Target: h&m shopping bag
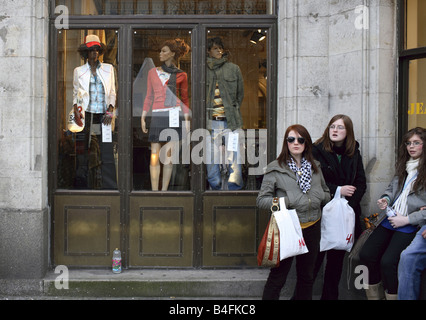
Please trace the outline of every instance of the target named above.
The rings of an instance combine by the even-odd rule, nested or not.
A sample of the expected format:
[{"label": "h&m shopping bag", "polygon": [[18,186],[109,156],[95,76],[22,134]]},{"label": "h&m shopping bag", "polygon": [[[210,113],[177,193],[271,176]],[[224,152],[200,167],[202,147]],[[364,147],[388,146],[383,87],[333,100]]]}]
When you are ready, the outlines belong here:
[{"label": "h&m shopping bag", "polygon": [[[259,266],[270,267],[278,267],[280,261],[290,257],[306,253],[308,252],[303,236],[302,231],[296,210],[289,210],[286,208],[284,198],[274,198],[272,207],[271,208],[272,212],[270,220],[258,249],[257,261]],[[280,208],[275,212],[274,208]]]},{"label": "h&m shopping bag", "polygon": [[279,199],[280,206],[280,210],[274,213],[276,221],[278,226],[280,239],[280,260],[283,260],[287,258],[303,254],[308,252],[308,249],[305,243],[301,227],[300,222],[295,209],[288,210],[285,204],[284,197]]},{"label": "h&m shopping bag", "polygon": [[341,197],[340,188],[338,186],[334,197],[323,209],[321,224],[321,232],[320,251],[325,251],[333,249],[338,250],[344,250],[350,252],[354,242],[355,214],[353,209],[349,205],[347,200],[343,197]]}]

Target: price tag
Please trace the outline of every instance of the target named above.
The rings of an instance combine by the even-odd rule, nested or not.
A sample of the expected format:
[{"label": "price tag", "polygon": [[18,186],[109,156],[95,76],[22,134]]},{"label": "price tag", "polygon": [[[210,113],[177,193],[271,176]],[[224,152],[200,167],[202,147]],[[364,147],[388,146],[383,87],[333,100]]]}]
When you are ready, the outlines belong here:
[{"label": "price tag", "polygon": [[178,128],[179,126],[179,108],[174,108],[176,109],[170,109],[169,112],[169,127],[172,128]]},{"label": "price tag", "polygon": [[239,133],[235,133],[231,132],[228,136],[228,141],[227,150],[230,151],[237,152],[238,150],[239,137]]},{"label": "price tag", "polygon": [[111,143],[112,141],[112,130],[111,125],[108,125],[102,124],[102,142],[105,143]]}]

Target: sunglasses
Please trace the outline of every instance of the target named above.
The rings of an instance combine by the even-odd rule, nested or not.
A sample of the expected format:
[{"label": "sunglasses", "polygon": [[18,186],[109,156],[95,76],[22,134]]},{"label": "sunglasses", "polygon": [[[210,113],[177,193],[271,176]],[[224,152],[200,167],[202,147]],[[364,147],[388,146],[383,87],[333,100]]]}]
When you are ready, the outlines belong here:
[{"label": "sunglasses", "polygon": [[[292,144],[293,143],[296,141],[296,138],[294,137],[288,137],[287,140],[287,142]],[[297,138],[298,143],[300,144],[304,144],[306,140],[304,139],[306,138],[300,137]]]}]

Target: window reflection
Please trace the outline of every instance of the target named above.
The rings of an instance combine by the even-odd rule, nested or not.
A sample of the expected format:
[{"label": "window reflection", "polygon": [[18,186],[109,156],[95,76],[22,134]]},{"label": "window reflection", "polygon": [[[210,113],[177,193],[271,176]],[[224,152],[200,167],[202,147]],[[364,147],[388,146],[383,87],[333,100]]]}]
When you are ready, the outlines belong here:
[{"label": "window reflection", "polygon": [[117,96],[116,92],[117,84],[116,73],[117,45],[117,33],[113,30],[65,30],[60,32],[58,39],[58,91],[57,95],[58,107],[57,111],[58,115],[58,188],[69,189],[117,189],[117,140],[118,128],[116,120],[117,112]]},{"label": "window reflection", "polygon": [[190,103],[190,72],[191,66],[190,53],[190,31],[152,30],[135,30],[133,39],[134,47],[133,60],[134,72],[133,95],[133,173],[134,189],[139,190],[165,191],[170,190],[189,190],[190,164],[182,162],[182,140],[189,132],[191,114]]}]

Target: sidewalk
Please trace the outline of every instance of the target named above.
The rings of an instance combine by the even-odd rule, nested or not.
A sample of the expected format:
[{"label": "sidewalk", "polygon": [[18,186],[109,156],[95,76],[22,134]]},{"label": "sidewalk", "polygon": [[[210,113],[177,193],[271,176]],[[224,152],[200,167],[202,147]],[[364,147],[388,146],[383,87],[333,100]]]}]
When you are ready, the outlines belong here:
[{"label": "sidewalk", "polygon": [[[196,269],[138,269],[124,270],[119,274],[115,274],[109,269],[69,269],[69,276],[68,289],[61,289],[63,274],[55,274],[53,270],[48,272],[44,279],[38,280],[8,280],[0,279],[0,300],[26,299],[43,300],[69,299],[78,300],[96,299],[157,300],[175,299],[236,300],[257,300],[261,299],[264,286],[270,269],[255,269],[218,269],[214,270]],[[296,280],[294,264],[280,298],[284,300],[291,298]],[[342,280],[340,292],[341,299],[348,300],[364,300],[363,292],[355,292],[345,289]],[[314,286],[313,300],[318,300],[321,293],[321,284],[322,274],[321,272]]]}]

